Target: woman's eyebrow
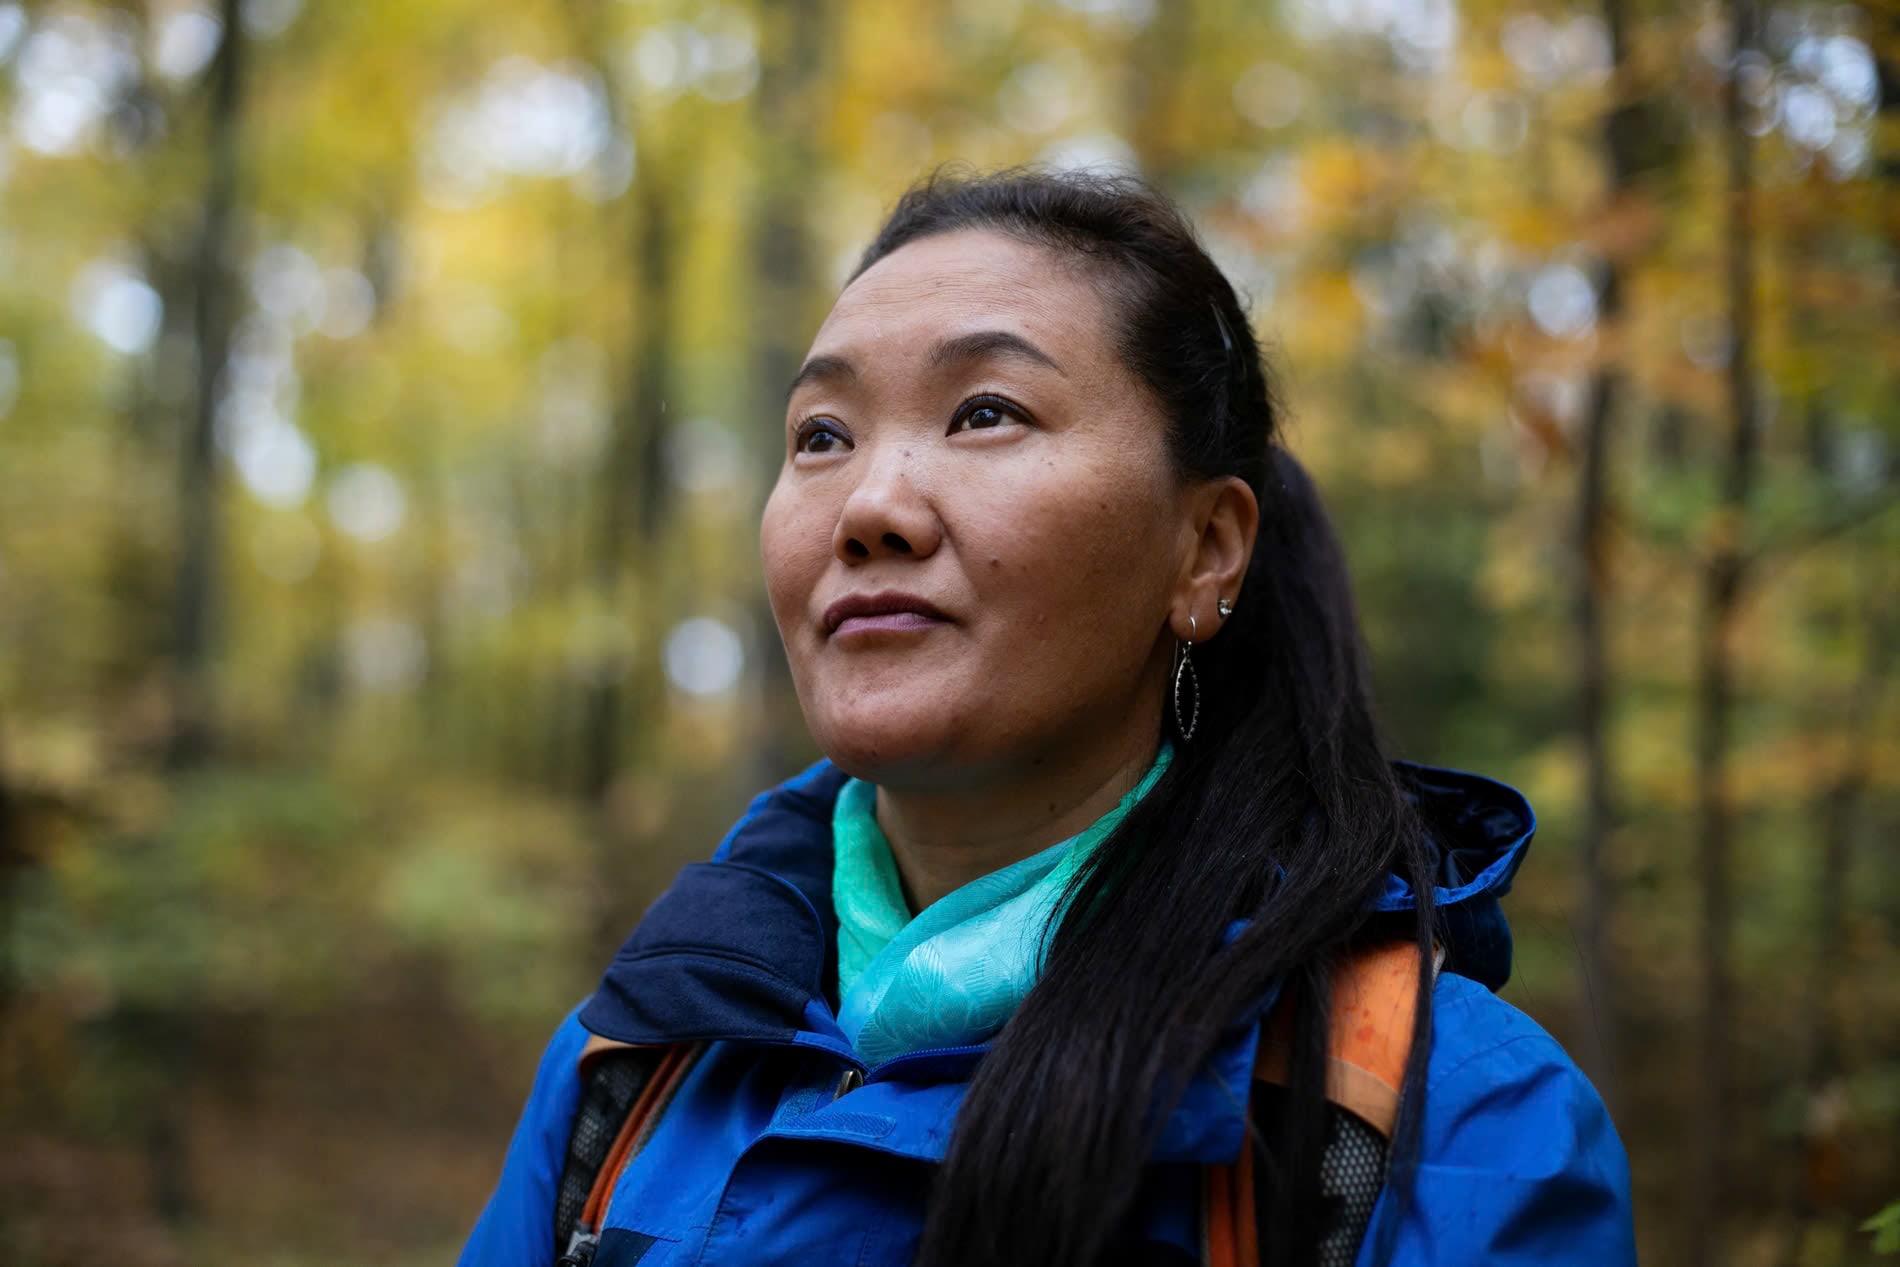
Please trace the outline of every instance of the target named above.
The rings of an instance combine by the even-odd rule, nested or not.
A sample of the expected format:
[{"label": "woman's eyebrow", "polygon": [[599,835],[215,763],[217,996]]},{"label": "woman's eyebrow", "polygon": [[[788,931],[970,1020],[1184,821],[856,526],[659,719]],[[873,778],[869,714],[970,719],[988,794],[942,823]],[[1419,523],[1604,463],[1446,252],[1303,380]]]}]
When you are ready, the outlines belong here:
[{"label": "woman's eyebrow", "polygon": [[787,402],[799,387],[809,382],[832,380],[855,380],[858,376],[858,371],[852,363],[841,357],[830,355],[819,355],[811,358],[804,363],[793,377],[787,389]]},{"label": "woman's eyebrow", "polygon": [[1048,368],[1066,377],[1066,373],[1056,361],[1027,339],[1012,332],[1000,330],[982,330],[952,337],[938,344],[931,354],[930,363],[934,367],[999,355],[1022,359]]},{"label": "woman's eyebrow", "polygon": [[[938,367],[996,356],[1013,357],[1046,367],[1065,377],[1066,373],[1056,361],[1029,340],[1012,332],[1000,330],[982,330],[951,337],[939,343],[929,357],[931,366]],[[787,401],[804,384],[823,381],[854,380],[859,377],[858,369],[851,361],[837,355],[818,355],[807,360],[792,378],[787,390]]]}]

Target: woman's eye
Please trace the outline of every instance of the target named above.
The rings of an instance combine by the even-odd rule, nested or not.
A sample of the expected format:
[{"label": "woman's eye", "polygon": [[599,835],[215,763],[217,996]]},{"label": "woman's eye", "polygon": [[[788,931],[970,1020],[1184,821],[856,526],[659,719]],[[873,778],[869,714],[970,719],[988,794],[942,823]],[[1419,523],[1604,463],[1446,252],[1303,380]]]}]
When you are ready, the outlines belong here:
[{"label": "woman's eye", "polygon": [[814,419],[801,424],[795,436],[795,451],[802,453],[821,454],[843,450],[849,447],[848,441],[835,425],[826,420]]},{"label": "woman's eye", "polygon": [[952,420],[951,431],[993,428],[1018,416],[1012,409],[1002,402],[992,399],[976,398],[964,404]]}]

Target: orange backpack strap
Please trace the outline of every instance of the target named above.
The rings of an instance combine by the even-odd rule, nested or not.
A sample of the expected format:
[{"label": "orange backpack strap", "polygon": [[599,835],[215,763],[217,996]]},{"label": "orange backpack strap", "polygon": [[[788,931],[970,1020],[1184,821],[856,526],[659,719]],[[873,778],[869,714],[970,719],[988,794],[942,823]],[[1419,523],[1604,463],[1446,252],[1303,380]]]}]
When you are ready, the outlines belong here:
[{"label": "orange backpack strap", "polygon": [[[615,1187],[628,1162],[641,1150],[704,1048],[704,1044],[681,1044],[664,1047],[640,1047],[594,1037],[584,1046],[579,1062],[584,1097],[569,1143],[567,1163],[562,1174],[555,1215],[556,1267],[584,1267],[591,1262]],[[597,1083],[613,1078],[632,1099],[619,1101],[618,1127],[604,1153],[578,1144],[582,1128],[579,1116],[588,1114]],[[606,1139],[592,1128],[586,1132],[603,1145]],[[589,1127],[597,1128],[605,1122],[592,1122]],[[595,1105],[603,1113],[618,1113]],[[620,1068],[606,1067],[620,1061]]]},{"label": "orange backpack strap", "polygon": [[590,1033],[577,1060],[583,1078],[598,1058],[610,1052],[640,1050],[636,1045],[627,1043]]},{"label": "orange backpack strap", "polygon": [[1203,1168],[1202,1246],[1204,1267],[1257,1267],[1259,1259],[1251,1140],[1243,1145],[1238,1161],[1230,1164],[1210,1164]]},{"label": "orange backpack strap", "polygon": [[[1418,951],[1412,943],[1396,942],[1365,948],[1344,961],[1333,974],[1327,1066],[1326,1099],[1358,1115],[1389,1140],[1396,1124],[1399,1098],[1415,1024],[1419,968]],[[1255,1073],[1256,1079],[1285,1087],[1291,1058],[1294,1008],[1277,1006],[1263,1033]]]},{"label": "orange backpack strap", "polygon": [[[1400,1094],[1415,1024],[1420,965],[1416,946],[1404,941],[1365,947],[1339,964],[1333,972],[1327,1059],[1326,1098],[1357,1117],[1389,1141],[1397,1121]],[[1235,1162],[1207,1165],[1203,1171],[1203,1262],[1206,1267],[1258,1267],[1253,1148],[1249,1138]],[[1291,1061],[1295,1006],[1290,998],[1274,1009],[1262,1031],[1253,1080],[1285,1086]]]}]

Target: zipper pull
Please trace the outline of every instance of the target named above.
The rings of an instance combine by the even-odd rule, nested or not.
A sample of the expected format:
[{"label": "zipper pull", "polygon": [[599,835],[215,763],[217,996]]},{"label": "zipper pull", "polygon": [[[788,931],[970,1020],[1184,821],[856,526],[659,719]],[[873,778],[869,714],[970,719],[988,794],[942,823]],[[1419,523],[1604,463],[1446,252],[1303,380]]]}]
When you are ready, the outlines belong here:
[{"label": "zipper pull", "polygon": [[554,1267],[589,1267],[598,1248],[599,1238],[597,1234],[578,1228],[572,1233],[566,1251],[556,1263]]},{"label": "zipper pull", "polygon": [[845,1094],[860,1087],[864,1084],[864,1076],[857,1068],[848,1068],[841,1078],[834,1093],[834,1102]]}]

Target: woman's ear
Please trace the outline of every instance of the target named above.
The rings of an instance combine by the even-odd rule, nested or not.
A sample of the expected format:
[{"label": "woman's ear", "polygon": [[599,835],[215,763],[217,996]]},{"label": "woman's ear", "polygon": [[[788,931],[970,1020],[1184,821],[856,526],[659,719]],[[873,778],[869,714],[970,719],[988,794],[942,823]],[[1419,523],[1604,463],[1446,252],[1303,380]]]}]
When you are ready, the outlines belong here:
[{"label": "woman's ear", "polygon": [[1259,507],[1251,487],[1239,477],[1230,476],[1208,482],[1196,491],[1191,502],[1197,536],[1177,585],[1170,613],[1171,631],[1181,640],[1206,641],[1222,626],[1221,605],[1223,601],[1231,608],[1243,601],[1240,591],[1254,549],[1259,523]]}]

